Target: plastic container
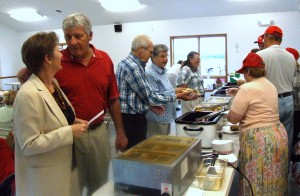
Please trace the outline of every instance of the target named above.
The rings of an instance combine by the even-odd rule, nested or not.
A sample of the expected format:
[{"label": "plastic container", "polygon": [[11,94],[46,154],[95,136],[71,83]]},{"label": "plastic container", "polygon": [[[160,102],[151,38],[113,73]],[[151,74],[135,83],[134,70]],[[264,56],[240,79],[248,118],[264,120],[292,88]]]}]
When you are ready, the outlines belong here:
[{"label": "plastic container", "polygon": [[227,167],[227,161],[225,160],[216,160],[214,165],[216,172],[216,174],[214,175],[206,173],[211,165],[213,159],[211,158],[204,158],[206,159],[202,159],[198,172],[197,171],[196,177],[198,182],[198,186],[200,189],[213,191],[217,191],[221,188],[224,175],[226,167]]}]

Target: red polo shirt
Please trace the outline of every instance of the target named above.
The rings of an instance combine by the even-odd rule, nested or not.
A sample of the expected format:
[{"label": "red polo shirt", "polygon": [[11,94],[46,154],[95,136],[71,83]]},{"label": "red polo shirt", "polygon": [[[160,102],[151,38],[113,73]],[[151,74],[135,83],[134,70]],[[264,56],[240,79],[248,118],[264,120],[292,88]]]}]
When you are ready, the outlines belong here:
[{"label": "red polo shirt", "polygon": [[[62,69],[54,76],[58,81],[61,88],[64,92],[72,104],[74,108],[76,113],[76,117],[89,121],[97,114],[101,111],[107,109],[109,99],[115,99],[119,97],[119,94],[115,77],[113,64],[108,54],[103,51],[97,49],[92,45],[89,46],[93,49],[94,55],[90,60],[87,66],[77,62],[73,59],[68,49],[62,51],[63,56],[62,59]],[[101,122],[103,120],[103,116],[102,116],[96,120],[95,123]]]}]

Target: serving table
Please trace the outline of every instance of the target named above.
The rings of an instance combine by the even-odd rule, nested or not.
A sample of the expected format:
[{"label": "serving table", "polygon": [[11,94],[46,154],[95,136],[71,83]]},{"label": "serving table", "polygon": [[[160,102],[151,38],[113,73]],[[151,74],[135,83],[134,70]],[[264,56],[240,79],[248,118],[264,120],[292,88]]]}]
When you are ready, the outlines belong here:
[{"label": "serving table", "polygon": [[[197,188],[197,182],[196,178],[185,193],[184,196],[189,196],[193,195],[202,196],[200,195],[207,196],[227,196],[229,193],[235,173],[235,171],[231,166],[227,166],[220,190],[216,191],[212,191],[202,190]],[[118,196],[131,195],[131,196],[134,194],[128,194],[123,192],[117,191],[114,190],[114,184],[113,180],[110,180],[93,194],[93,196],[100,196],[104,195],[109,196]],[[234,151],[233,154],[238,157],[239,149],[239,135],[237,134],[227,134],[223,133],[223,139],[228,140],[233,140]],[[223,128],[223,130],[228,130],[230,125],[230,124],[226,123]]]}]

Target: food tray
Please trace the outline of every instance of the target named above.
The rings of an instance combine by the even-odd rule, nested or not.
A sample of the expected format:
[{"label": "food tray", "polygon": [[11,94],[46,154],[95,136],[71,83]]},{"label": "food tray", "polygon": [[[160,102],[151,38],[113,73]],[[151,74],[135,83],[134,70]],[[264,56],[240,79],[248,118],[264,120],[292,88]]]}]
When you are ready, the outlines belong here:
[{"label": "food tray", "polygon": [[228,103],[230,102],[232,98],[230,97],[223,97],[213,96],[211,97],[203,103],[212,103],[222,105],[230,104]]},{"label": "food tray", "polygon": [[213,191],[217,191],[221,188],[224,175],[227,164],[227,161],[225,160],[221,160],[217,159],[214,166],[216,171],[216,174],[207,174],[207,172],[209,168],[210,165],[211,167],[212,158],[205,158],[204,160],[203,158],[196,176],[198,182],[198,186],[200,189]]},{"label": "food tray", "polygon": [[224,109],[222,105],[223,104],[215,103],[209,103],[203,102],[201,103],[194,108],[194,111],[198,112],[207,111],[213,112],[224,111]]}]

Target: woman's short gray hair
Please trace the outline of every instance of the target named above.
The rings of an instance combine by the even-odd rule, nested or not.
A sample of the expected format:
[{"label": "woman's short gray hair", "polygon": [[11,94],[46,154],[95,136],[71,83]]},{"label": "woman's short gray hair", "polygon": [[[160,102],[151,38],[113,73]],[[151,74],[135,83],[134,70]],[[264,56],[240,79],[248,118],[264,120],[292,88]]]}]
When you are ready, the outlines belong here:
[{"label": "woman's short gray hair", "polygon": [[154,44],[152,57],[156,57],[157,56],[162,52],[168,52],[169,50],[169,49],[166,45],[162,44],[156,44],[155,46]]},{"label": "woman's short gray hair", "polygon": [[147,48],[152,42],[151,38],[149,36],[145,35],[138,35],[140,36],[136,36],[132,42],[132,46],[131,49],[132,51],[136,51],[139,47],[142,47]]},{"label": "woman's short gray hair", "polygon": [[63,22],[62,27],[63,30],[69,29],[74,27],[79,26],[83,27],[86,33],[89,34],[92,30],[92,26],[90,21],[88,17],[83,14],[79,13],[74,13],[76,14],[72,14],[66,17]]}]

